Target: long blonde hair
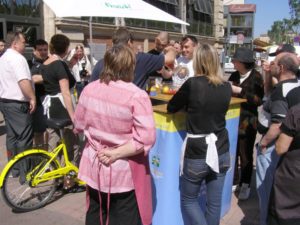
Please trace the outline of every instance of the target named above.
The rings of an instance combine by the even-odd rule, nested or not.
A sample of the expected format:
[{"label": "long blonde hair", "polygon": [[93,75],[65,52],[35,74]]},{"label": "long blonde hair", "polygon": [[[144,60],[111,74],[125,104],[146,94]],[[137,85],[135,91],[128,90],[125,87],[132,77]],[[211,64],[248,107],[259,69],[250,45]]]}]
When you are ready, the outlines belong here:
[{"label": "long blonde hair", "polygon": [[205,44],[198,45],[200,46],[195,50],[193,57],[193,65],[195,73],[195,76],[206,76],[210,83],[214,84],[215,85],[219,85],[223,83],[224,82],[223,77],[221,70],[219,58],[218,54],[216,50],[213,46],[210,45],[205,43]]}]

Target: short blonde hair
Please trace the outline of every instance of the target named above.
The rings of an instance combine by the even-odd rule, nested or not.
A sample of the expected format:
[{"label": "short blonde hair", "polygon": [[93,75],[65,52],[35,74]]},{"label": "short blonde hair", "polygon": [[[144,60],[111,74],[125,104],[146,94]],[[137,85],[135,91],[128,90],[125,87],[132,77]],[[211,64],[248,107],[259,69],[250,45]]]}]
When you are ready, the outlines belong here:
[{"label": "short blonde hair", "polygon": [[104,82],[107,84],[111,81],[124,80],[122,81],[128,82],[132,82],[134,77],[135,61],[136,63],[135,56],[135,55],[132,50],[128,47],[124,45],[113,45],[112,48],[107,51],[104,56],[104,67],[103,71],[100,75],[100,82]]},{"label": "short blonde hair", "polygon": [[214,47],[210,45],[205,43],[206,44],[200,44],[196,50],[194,51],[193,60],[193,65],[195,73],[195,76],[198,76],[203,75],[207,77],[210,83],[217,85],[221,84],[224,82],[223,77],[221,70],[219,57],[217,52],[215,48]]}]

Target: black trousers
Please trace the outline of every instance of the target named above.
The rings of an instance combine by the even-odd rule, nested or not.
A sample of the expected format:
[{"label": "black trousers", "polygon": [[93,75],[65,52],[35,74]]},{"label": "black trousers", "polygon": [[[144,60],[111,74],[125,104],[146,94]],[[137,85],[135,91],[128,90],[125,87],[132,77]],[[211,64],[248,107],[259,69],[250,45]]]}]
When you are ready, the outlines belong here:
[{"label": "black trousers", "polygon": [[8,161],[12,157],[21,152],[32,147],[33,139],[32,117],[29,112],[29,104],[26,102],[19,102],[11,100],[0,100],[0,110],[4,116],[6,128],[6,144]]},{"label": "black trousers", "polygon": [[[136,199],[134,190],[129,192],[119,193],[110,194],[110,199],[109,220],[109,225],[141,225],[141,221]],[[86,216],[86,225],[100,225],[100,205],[98,191],[88,186],[87,189],[89,196],[90,205],[89,205]],[[108,194],[106,193],[100,192],[101,196],[103,225],[107,224],[106,223],[107,215],[107,200]]]},{"label": "black trousers", "polygon": [[[252,174],[253,168],[253,150],[257,132],[252,126],[248,126],[247,130],[246,131],[246,135],[240,136],[238,136],[237,151],[236,159],[235,170],[234,184],[238,184],[241,186],[243,182],[250,185],[251,181]],[[238,168],[238,160],[240,157],[240,162],[241,172],[239,177]]]}]

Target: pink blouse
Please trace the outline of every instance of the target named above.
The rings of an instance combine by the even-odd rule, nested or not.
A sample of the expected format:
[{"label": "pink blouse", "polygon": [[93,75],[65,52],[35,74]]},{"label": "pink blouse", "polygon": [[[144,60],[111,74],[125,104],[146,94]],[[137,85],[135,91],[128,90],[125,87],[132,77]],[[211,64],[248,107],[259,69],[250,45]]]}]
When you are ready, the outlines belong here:
[{"label": "pink blouse", "polygon": [[136,150],[143,148],[146,155],[155,141],[155,127],[151,103],[147,93],[137,87],[132,83],[122,82],[124,81],[111,82],[107,85],[98,81],[93,82],[86,86],[81,94],[75,113],[74,120],[75,132],[84,132],[87,139],[87,143],[84,149],[79,168],[79,178],[95,189],[108,193],[110,188],[110,193],[115,193],[126,192],[135,189],[135,188],[129,163],[127,159],[118,160],[109,167],[100,164],[97,157],[95,157],[96,151],[108,147],[113,147],[124,144],[130,141],[136,146]]}]

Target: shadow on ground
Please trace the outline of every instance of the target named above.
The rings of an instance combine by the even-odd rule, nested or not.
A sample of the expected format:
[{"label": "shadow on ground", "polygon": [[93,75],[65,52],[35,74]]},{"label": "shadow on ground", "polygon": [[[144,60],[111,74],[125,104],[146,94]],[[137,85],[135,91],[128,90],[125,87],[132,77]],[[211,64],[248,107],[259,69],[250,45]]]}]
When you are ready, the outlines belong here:
[{"label": "shadow on ground", "polygon": [[[251,190],[249,199],[247,200],[241,201],[243,200],[238,200],[238,205],[243,212],[244,216],[241,221],[241,225],[259,225],[259,209],[258,198],[256,188],[256,178],[255,180],[256,175],[256,171],[257,170],[253,169],[251,185]],[[238,197],[238,193],[233,193],[237,196],[235,197]]]}]

